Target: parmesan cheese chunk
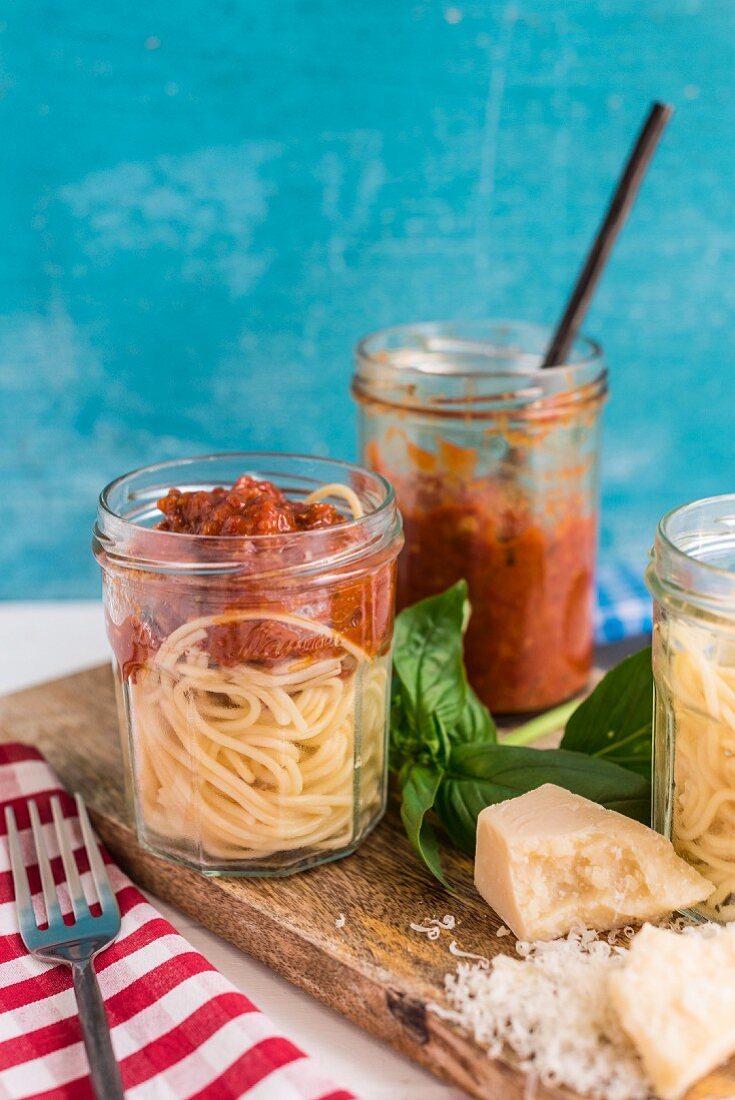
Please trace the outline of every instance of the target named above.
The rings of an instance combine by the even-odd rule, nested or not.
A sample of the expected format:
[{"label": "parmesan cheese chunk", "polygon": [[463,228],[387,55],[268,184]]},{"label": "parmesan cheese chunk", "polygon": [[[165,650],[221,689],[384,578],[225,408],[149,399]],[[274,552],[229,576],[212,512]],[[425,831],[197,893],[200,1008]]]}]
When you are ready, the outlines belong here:
[{"label": "parmesan cheese chunk", "polygon": [[527,940],[552,939],[568,932],[577,923],[599,930],[656,918],[704,900],[714,887],[675,853],[670,841],[647,827],[550,783],[516,798],[485,808],[478,817],[474,883],[482,896],[519,938]]},{"label": "parmesan cheese chunk", "polygon": [[735,1050],[735,924],[721,928],[711,926],[682,933],[646,925],[635,938],[621,966],[608,975],[609,996],[622,1026],[637,1049],[650,1079],[662,1100],[677,1100],[694,1082],[727,1059]]}]

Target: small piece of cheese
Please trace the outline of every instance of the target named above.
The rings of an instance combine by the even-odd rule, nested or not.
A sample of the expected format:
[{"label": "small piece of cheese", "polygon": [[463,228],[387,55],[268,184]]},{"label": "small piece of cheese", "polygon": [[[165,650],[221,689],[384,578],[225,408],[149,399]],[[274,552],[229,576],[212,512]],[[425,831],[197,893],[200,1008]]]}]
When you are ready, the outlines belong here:
[{"label": "small piece of cheese", "polygon": [[735,1050],[735,924],[720,928],[713,926],[682,933],[647,925],[636,936],[620,968],[608,975],[609,996],[622,1026],[637,1049],[650,1079],[663,1100],[677,1100],[691,1084],[727,1059]]},{"label": "small piece of cheese", "polygon": [[480,894],[519,938],[527,940],[552,939],[568,932],[577,922],[600,931],[636,921],[651,920],[704,900],[714,887],[675,853],[670,841],[644,825],[554,785],[547,784],[521,796],[486,808],[478,816],[475,883]]}]

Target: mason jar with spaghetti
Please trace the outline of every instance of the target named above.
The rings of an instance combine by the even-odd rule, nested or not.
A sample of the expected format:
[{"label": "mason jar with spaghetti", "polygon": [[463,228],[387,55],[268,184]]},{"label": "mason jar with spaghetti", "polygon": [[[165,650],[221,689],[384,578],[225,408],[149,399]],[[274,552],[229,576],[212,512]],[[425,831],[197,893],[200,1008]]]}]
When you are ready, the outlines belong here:
[{"label": "mason jar with spaghetti", "polygon": [[676,850],[713,884],[712,894],[697,910],[705,918],[723,922],[735,920],[735,494],[698,501],[670,512],[659,524],[646,576],[654,600],[653,665],[655,685],[653,827],[671,838]]},{"label": "mason jar with spaghetti", "polygon": [[572,696],[585,686],[592,664],[594,580],[597,536],[597,481],[600,413],[606,392],[606,372],[600,347],[585,338],[577,340],[564,366],[540,369],[551,333],[532,325],[490,321],[471,323],[426,323],[385,330],[367,337],[358,345],[353,390],[360,407],[360,445],[363,462],[392,481],[403,517],[407,545],[397,567],[399,607],[442,590],[464,576],[468,581],[472,612],[465,641],[469,680],[491,710],[510,713],[542,709]]},{"label": "mason jar with spaghetti", "polygon": [[102,570],[106,624],[114,657],[129,794],[140,841],[154,852],[212,874],[285,874],[351,853],[383,815],[386,790],[386,744],[396,559],[402,544],[401,524],[391,488],[381,476],[348,464],[288,455],[230,454],[164,463],[129,473],[102,491],[92,547]]}]

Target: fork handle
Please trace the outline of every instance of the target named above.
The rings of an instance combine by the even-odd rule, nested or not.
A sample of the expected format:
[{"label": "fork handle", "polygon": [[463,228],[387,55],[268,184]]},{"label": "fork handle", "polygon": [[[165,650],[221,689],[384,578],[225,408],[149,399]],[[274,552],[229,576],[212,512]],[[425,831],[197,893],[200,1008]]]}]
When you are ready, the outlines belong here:
[{"label": "fork handle", "polygon": [[92,1084],[97,1100],[125,1100],[119,1067],[113,1051],[109,1025],[96,975],[91,960],[72,963],[73,983],[80,1017],[81,1027],[89,1065]]}]

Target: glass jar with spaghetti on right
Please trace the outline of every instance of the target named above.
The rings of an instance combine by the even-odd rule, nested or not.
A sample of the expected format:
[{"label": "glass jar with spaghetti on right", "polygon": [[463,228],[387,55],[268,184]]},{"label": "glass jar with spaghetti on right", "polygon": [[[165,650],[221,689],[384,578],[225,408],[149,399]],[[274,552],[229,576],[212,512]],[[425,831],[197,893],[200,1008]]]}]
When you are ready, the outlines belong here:
[{"label": "glass jar with spaghetti on right", "polygon": [[653,664],[655,686],[653,826],[672,840],[676,851],[712,882],[712,893],[694,915],[724,923],[735,919],[735,494],[697,501],[670,512],[659,524],[646,578],[654,601]]}]

